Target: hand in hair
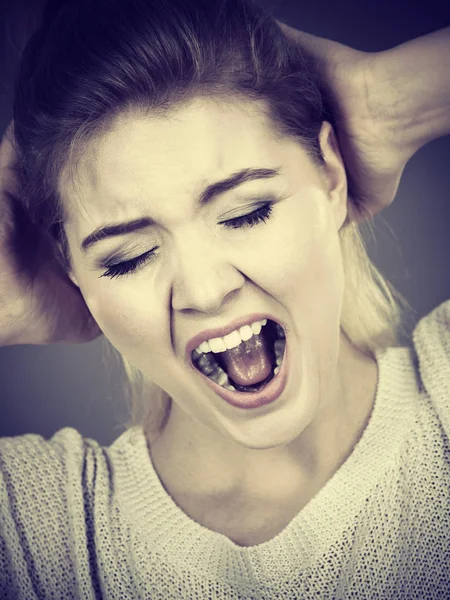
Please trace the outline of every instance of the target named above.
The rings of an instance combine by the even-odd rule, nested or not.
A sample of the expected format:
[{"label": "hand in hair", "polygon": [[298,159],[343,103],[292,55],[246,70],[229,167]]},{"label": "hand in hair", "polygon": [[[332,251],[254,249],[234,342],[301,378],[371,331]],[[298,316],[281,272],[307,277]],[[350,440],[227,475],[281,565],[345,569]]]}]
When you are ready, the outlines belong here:
[{"label": "hand in hair", "polygon": [[[398,146],[392,123],[386,116],[388,112],[382,104],[383,96],[377,92],[381,82],[377,78],[376,62],[380,53],[367,53],[356,50],[342,44],[305,33],[278,22],[283,31],[287,36],[300,44],[317,62],[318,69],[332,97],[333,113],[337,137],[346,168],[349,194],[356,208],[362,205],[374,216],[393,202],[404,167],[411,156]],[[352,218],[358,222],[364,221],[364,215],[355,214]]]},{"label": "hand in hair", "polygon": [[[46,248],[45,241],[36,239],[36,234],[23,211],[17,198],[17,181],[14,169],[16,158],[13,142],[13,128],[11,123],[0,144],[0,345],[70,343],[78,343],[89,342],[101,335],[101,331],[91,315],[78,288],[67,277]],[[32,261],[27,261],[25,254],[34,256]]]}]

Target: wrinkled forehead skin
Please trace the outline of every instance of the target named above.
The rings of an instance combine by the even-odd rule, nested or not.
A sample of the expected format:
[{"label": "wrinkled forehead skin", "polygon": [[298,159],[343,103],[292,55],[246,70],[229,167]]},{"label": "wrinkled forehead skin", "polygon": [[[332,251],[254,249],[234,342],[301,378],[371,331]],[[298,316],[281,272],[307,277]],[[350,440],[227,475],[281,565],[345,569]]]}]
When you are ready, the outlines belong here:
[{"label": "wrinkled forehead skin", "polygon": [[[149,194],[148,186],[151,181],[151,196],[157,198],[170,198],[174,193],[193,199],[208,182],[218,179],[245,165],[271,165],[289,157],[288,149],[294,142],[298,147],[298,142],[281,137],[273,126],[263,103],[238,101],[226,102],[210,98],[200,98],[164,115],[153,115],[139,111],[122,113],[107,123],[103,129],[83,146],[75,146],[60,179],[59,192],[64,204],[66,231],[72,231],[80,220],[91,224],[91,230],[105,220],[118,220],[129,212],[130,193],[137,206]],[[142,153],[142,145],[136,146],[136,134],[146,136],[146,146],[150,155]]]}]

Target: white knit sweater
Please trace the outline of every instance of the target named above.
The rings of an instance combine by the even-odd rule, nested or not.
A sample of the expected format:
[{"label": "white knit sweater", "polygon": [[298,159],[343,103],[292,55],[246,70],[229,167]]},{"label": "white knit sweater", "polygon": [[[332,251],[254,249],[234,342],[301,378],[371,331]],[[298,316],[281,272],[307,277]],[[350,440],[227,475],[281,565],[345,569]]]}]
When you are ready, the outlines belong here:
[{"label": "white knit sweater", "polygon": [[0,598],[22,600],[79,598],[84,600],[134,598],[166,600],[229,599],[275,600],[312,599],[450,599],[450,299],[421,320],[413,332],[413,348],[392,348],[377,355],[379,374],[375,406],[366,430],[346,462],[282,532],[269,541],[252,547],[239,547],[225,536],[212,531],[191,520],[167,494],[152,466],[142,429],[127,430],[109,447],[103,447],[66,426],[48,440],[34,434],[0,440]]}]

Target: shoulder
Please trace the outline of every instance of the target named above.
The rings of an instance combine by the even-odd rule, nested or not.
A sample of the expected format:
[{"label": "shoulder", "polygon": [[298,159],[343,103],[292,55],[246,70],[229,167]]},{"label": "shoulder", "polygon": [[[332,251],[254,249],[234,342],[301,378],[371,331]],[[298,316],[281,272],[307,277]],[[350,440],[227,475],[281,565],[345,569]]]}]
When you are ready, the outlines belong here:
[{"label": "shoulder", "polygon": [[6,437],[0,438],[0,471],[3,476],[8,476],[10,483],[14,480],[19,484],[20,480],[26,477],[30,483],[30,479],[37,484],[47,478],[46,485],[49,478],[57,478],[89,459],[93,459],[96,451],[100,450],[99,444],[94,440],[84,437],[75,429],[68,426],[59,430],[49,439],[37,434],[28,434],[12,437]]},{"label": "shoulder", "polygon": [[420,377],[425,388],[448,436],[450,435],[450,300],[447,300],[434,309],[420,320],[413,331],[413,343]]},{"label": "shoulder", "polygon": [[[55,590],[69,590],[73,584],[72,578],[74,565],[73,540],[86,544],[85,520],[86,512],[90,512],[89,501],[95,480],[96,469],[102,449],[96,441],[85,438],[73,428],[67,427],[57,431],[49,440],[36,434],[0,438],[0,565],[0,597],[24,597],[31,598],[44,596],[34,594],[44,580],[51,583]],[[56,597],[69,597],[64,593],[59,595],[56,591]],[[5,596],[6,590],[14,594]]]},{"label": "shoulder", "polygon": [[0,514],[8,512],[16,518],[24,521],[36,515],[41,509],[45,511],[51,507],[54,514],[65,515],[80,501],[83,494],[92,485],[95,471],[102,449],[96,441],[83,437],[78,431],[68,426],[59,430],[49,440],[38,434],[27,434],[19,436],[0,438]]}]

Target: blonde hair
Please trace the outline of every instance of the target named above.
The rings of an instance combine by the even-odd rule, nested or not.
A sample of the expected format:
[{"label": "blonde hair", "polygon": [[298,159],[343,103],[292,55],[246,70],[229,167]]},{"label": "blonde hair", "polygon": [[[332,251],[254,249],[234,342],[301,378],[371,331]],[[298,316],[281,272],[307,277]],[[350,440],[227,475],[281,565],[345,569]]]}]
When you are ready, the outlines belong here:
[{"label": "blonde hair", "polygon": [[[339,233],[345,281],[340,325],[343,333],[354,346],[367,355],[373,357],[375,352],[402,345],[400,336],[407,333],[407,322],[413,315],[414,311],[406,299],[380,272],[368,255],[362,230],[366,229],[375,241],[375,236],[371,216],[364,207],[359,206],[357,210],[367,216],[362,224],[347,219]],[[106,340],[107,345],[121,365],[124,374],[123,387],[126,402],[130,412],[121,425],[126,429],[141,425],[151,441],[162,433],[170,413],[172,398],[162,389],[150,381]]]}]

